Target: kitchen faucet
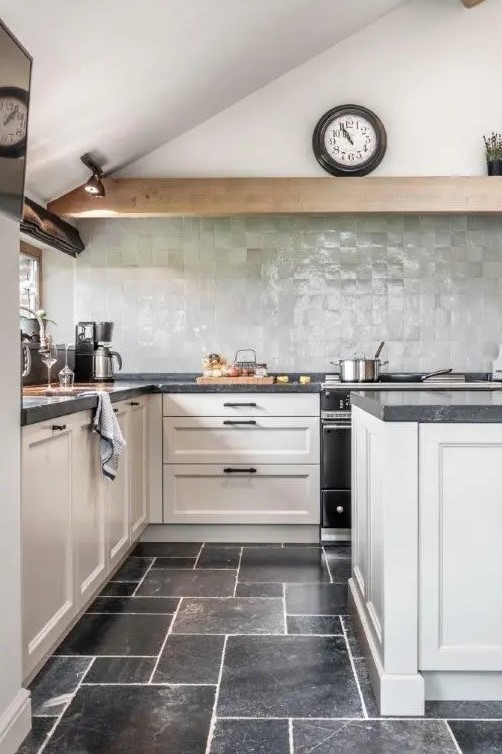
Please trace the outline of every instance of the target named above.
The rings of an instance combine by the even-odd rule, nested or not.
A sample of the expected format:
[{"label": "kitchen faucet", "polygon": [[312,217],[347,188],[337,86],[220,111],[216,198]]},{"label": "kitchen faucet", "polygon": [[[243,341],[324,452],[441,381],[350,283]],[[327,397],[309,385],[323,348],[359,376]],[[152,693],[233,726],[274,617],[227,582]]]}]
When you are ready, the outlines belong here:
[{"label": "kitchen faucet", "polygon": [[42,316],[44,310],[33,310],[28,307],[24,306],[20,306],[20,311],[24,311],[29,313],[36,319],[39,325],[40,333],[40,344],[39,353],[43,353],[47,351],[48,345],[48,339],[46,329],[46,324],[44,319]]}]

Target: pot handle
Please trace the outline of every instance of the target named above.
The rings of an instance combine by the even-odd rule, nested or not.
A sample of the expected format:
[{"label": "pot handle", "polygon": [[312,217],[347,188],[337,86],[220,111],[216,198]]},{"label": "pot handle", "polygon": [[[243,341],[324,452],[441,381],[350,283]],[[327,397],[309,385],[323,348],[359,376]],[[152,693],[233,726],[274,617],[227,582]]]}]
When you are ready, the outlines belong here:
[{"label": "pot handle", "polygon": [[386,366],[391,362],[388,359],[380,363],[380,367]]}]

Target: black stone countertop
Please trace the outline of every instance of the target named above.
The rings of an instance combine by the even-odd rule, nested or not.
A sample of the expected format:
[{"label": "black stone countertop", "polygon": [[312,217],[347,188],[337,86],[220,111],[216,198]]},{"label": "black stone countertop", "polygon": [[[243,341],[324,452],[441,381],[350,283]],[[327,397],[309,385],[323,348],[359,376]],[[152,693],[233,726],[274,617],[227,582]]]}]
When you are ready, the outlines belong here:
[{"label": "black stone countertop", "polygon": [[381,420],[391,422],[444,423],[502,423],[502,388],[501,390],[469,391],[436,390],[432,391],[392,391],[352,392],[352,404]]},{"label": "black stone countertop", "polygon": [[[225,384],[199,385],[193,380],[182,381],[168,379],[160,381],[151,380],[139,381],[116,381],[109,391],[112,403],[143,394],[160,393],[320,393],[321,383],[317,381],[304,385],[294,381],[284,384],[260,385],[231,385]],[[71,396],[57,397],[36,396],[32,397],[23,397],[21,412],[21,426],[34,424],[41,421],[46,421],[81,411],[95,408],[97,404],[97,398],[93,396]]]}]

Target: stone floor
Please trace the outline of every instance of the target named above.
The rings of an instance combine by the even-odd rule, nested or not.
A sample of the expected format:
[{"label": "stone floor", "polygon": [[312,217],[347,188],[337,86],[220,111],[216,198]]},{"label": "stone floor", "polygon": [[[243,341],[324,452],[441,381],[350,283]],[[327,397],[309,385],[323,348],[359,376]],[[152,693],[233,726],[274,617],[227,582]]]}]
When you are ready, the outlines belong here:
[{"label": "stone floor", "polygon": [[344,546],[325,548],[303,545],[229,545],[185,543],[140,544],[57,650],[32,684],[33,730],[20,751],[25,754],[162,754],[493,754],[502,752],[502,703],[428,703],[425,719],[392,719],[379,717],[360,648],[347,612],[347,581],[350,570],[350,547]]}]

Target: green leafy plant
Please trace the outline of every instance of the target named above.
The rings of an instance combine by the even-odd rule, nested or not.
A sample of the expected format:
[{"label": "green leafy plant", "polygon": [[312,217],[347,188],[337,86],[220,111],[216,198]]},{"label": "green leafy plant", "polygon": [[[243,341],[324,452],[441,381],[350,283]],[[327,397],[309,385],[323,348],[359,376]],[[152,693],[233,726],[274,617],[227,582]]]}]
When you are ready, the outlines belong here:
[{"label": "green leafy plant", "polygon": [[500,160],[502,160],[502,134],[493,132],[488,136],[484,135],[483,138],[485,146],[486,156],[487,161],[490,162]]}]

